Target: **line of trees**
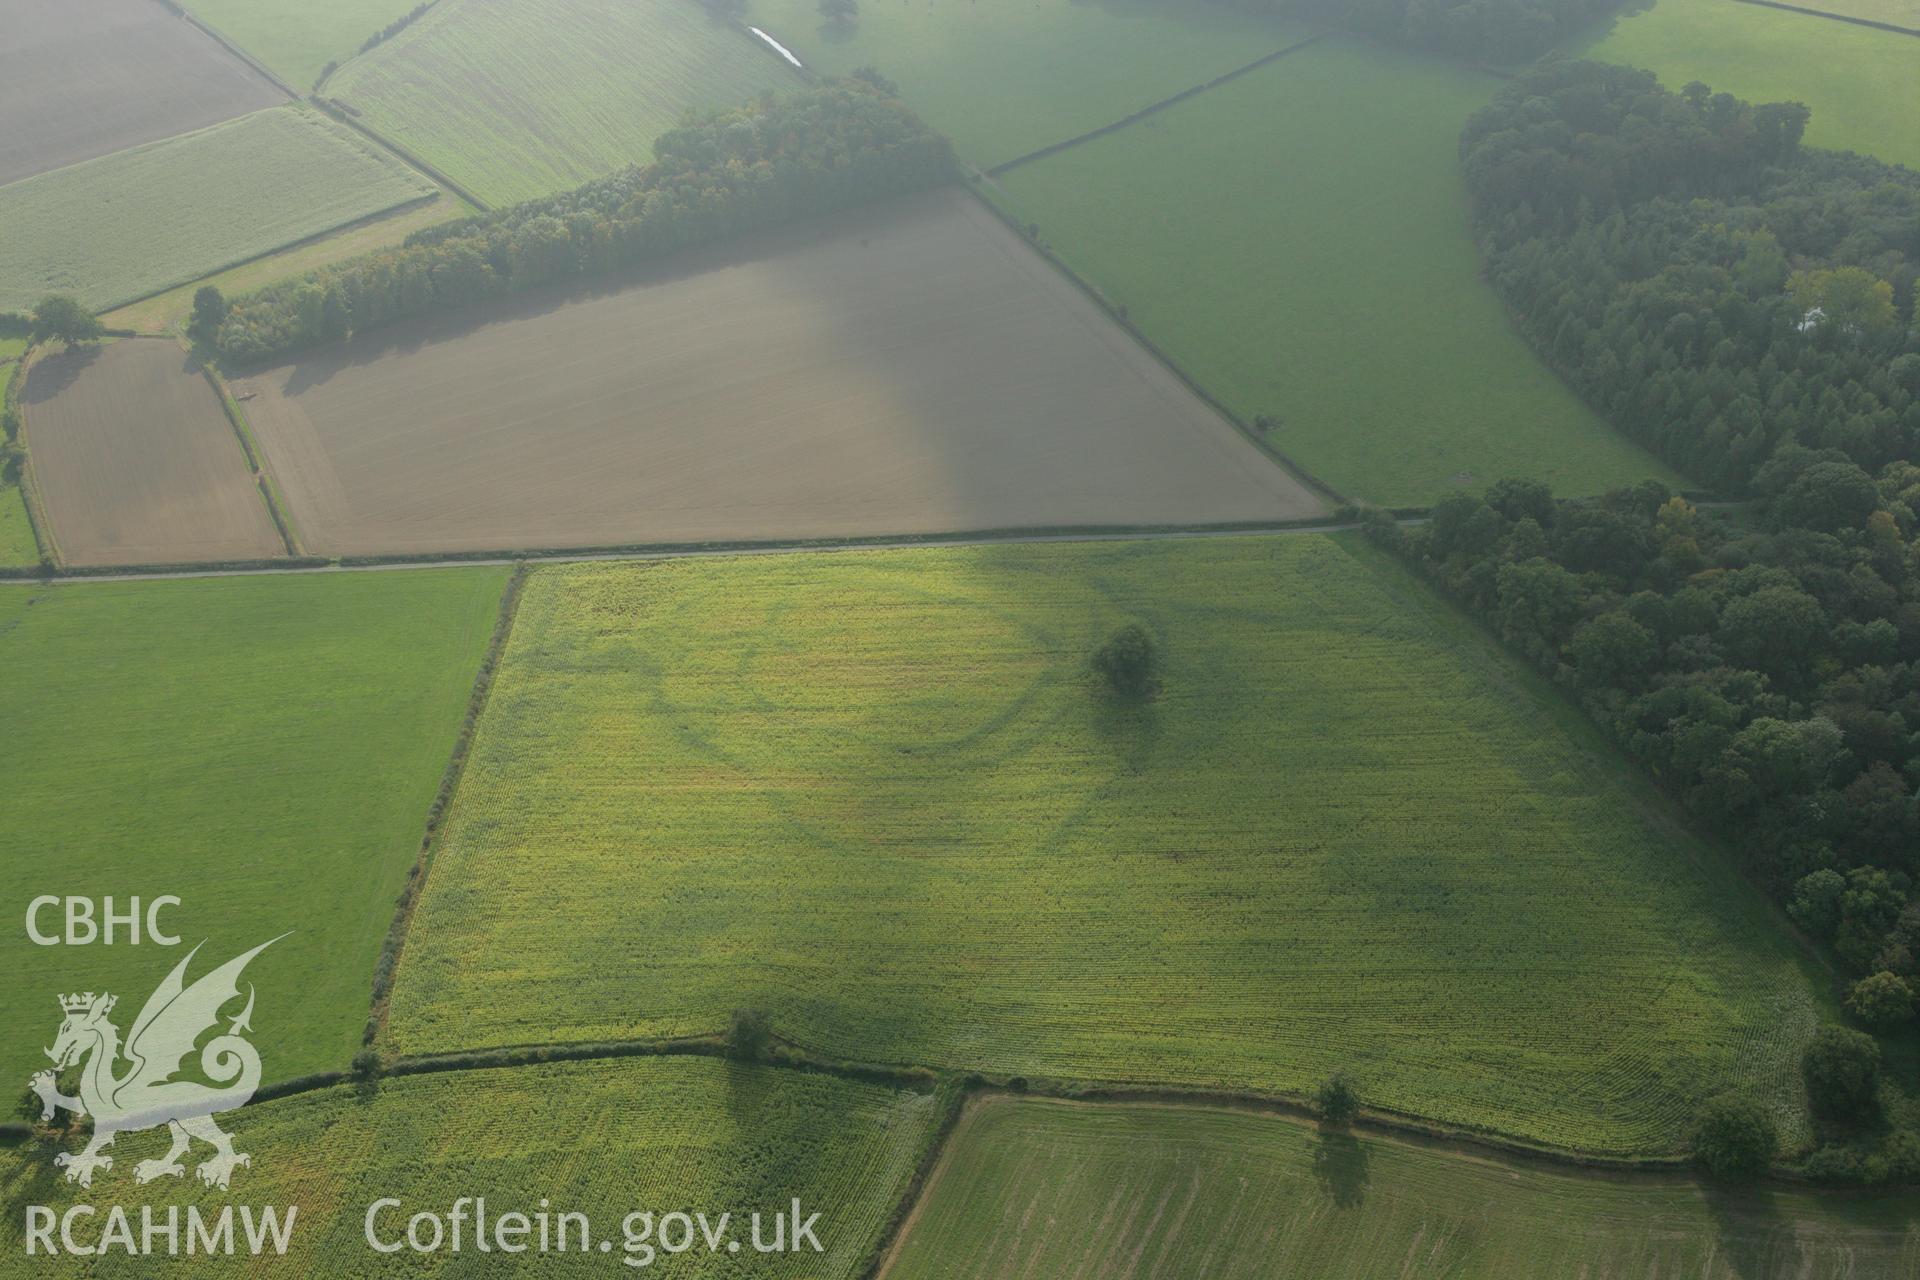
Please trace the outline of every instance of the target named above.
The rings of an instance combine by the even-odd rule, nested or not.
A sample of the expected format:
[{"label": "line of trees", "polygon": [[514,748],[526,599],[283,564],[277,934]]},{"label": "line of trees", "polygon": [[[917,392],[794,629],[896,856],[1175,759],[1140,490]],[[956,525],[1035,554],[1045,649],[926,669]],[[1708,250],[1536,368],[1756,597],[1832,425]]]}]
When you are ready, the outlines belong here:
[{"label": "line of trees", "polygon": [[1784,445],[1835,451],[1867,473],[1920,456],[1920,331],[1915,328],[1915,280],[1920,271],[1920,173],[1855,155],[1801,148],[1809,111],[1794,102],[1755,106],[1697,83],[1671,93],[1643,71],[1562,60],[1543,63],[1512,84],[1469,122],[1461,142],[1466,175],[1490,277],[1536,350],[1613,423],[1691,475],[1724,492],[1749,493]]},{"label": "line of trees", "polygon": [[240,363],[274,357],[418,315],[462,307],[568,278],[609,275],[701,244],[945,182],[955,172],[950,146],[870,78],[854,78],[758,101],[736,110],[691,119],[656,140],[654,163],[619,172],[563,194],[417,232],[401,246],[341,263],[230,302],[213,338],[220,355]]},{"label": "line of trees", "polygon": [[[1652,482],[1594,499],[1559,501],[1539,482],[1504,480],[1482,495],[1452,494],[1435,505],[1428,525],[1407,531],[1377,516],[1370,529],[1562,685],[1609,736],[1728,844],[1806,932],[1830,948],[1850,978],[1846,1009],[1868,1032],[1905,1034],[1912,1026],[1920,984],[1920,521],[1920,464],[1897,460],[1871,476],[1844,454],[1788,444],[1760,471],[1755,509],[1731,516],[1699,508]],[[1837,1181],[1920,1175],[1912,1144],[1877,1154],[1865,1136],[1879,1120],[1871,1099],[1829,1099],[1825,1077],[1811,1071],[1807,1083],[1829,1147],[1814,1168]]]},{"label": "line of trees", "polygon": [[1512,65],[1531,60],[1619,7],[1619,0],[1251,0],[1255,6],[1368,35],[1378,39],[1485,64]]}]

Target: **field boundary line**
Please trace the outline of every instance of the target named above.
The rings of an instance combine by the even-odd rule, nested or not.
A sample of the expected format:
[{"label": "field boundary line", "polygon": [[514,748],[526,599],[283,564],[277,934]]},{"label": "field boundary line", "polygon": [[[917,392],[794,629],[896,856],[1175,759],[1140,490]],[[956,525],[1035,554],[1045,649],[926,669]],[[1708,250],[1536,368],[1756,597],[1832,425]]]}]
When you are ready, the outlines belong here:
[{"label": "field boundary line", "polygon": [[325,83],[347,65],[376,51],[423,19],[440,4],[442,0],[427,0],[399,20],[398,29],[386,35],[384,30],[374,33],[378,38],[369,45],[364,43],[344,58],[328,63],[312,87],[311,94],[319,95]]},{"label": "field boundary line", "polygon": [[1920,29],[1910,28],[1886,22],[1780,2],[1782,0],[1734,0],[1738,3],[1767,8],[1875,29],[1913,37],[1920,37]]},{"label": "field boundary line", "polygon": [[481,212],[492,212],[495,207],[484,201],[412,152],[364,124],[357,118],[358,112],[343,100],[325,97],[316,93],[306,99],[325,114],[364,136],[428,177]]},{"label": "field boundary line", "polygon": [[[290,574],[432,570],[445,568],[612,562],[641,562],[746,556],[928,549],[998,545],[1176,540],[1224,537],[1263,537],[1356,531],[1364,526],[1336,513],[1299,521],[1213,526],[1163,526],[971,531],[842,539],[689,543],[544,551],[455,553],[434,557],[327,557],[308,554],[291,561],[280,559],[128,566],[75,566],[53,575],[26,570],[0,569],[0,586],[15,583],[70,585],[89,582],[162,580]],[[1406,524],[1425,520],[1422,508],[1392,511]]]},{"label": "field boundary line", "polygon": [[282,510],[274,488],[261,463],[261,458],[244,417],[230,390],[209,362],[194,355],[200,371],[220,403],[227,421],[241,448],[262,500],[290,558],[300,558],[301,550],[289,518]]},{"label": "field boundary line", "polygon": [[[1058,252],[1016,221],[1013,215],[977,190],[973,182],[964,183],[969,194],[1088,297],[1135,342],[1272,461],[1332,503],[1335,508],[1355,506],[1352,499],[1293,459],[1216,397],[1163,348],[1134,323],[1128,314],[1095,285],[1077,272]],[[982,180],[992,181],[985,171],[975,171]]]},{"label": "field boundary line", "polygon": [[29,433],[30,427],[24,399],[25,386],[40,352],[38,346],[29,346],[18,359],[15,375],[9,386],[8,397],[16,412],[22,461],[19,481],[23,502],[41,559],[40,566],[15,576],[43,580],[52,576],[44,571],[60,565],[59,549],[38,485]]},{"label": "field boundary line", "polygon": [[291,99],[297,101],[303,96],[280,77],[217,29],[174,0],[157,0],[161,7],[185,20]]},{"label": "field boundary line", "polygon": [[996,177],[1014,168],[1049,157],[1129,126],[1200,94],[1264,67],[1286,56],[1324,40],[1332,33],[1322,30],[1302,40],[1148,105],[1120,119],[1073,137],[1041,148],[983,170],[988,177]]},{"label": "field boundary line", "polygon": [[515,621],[529,567],[523,563],[515,565],[503,589],[495,624],[475,676],[467,708],[437,791],[427,813],[422,838],[373,974],[370,1010],[361,1041],[371,1047],[386,1034],[393,983],[417,906],[439,849],[442,826],[470,758],[472,743],[486,706]]}]

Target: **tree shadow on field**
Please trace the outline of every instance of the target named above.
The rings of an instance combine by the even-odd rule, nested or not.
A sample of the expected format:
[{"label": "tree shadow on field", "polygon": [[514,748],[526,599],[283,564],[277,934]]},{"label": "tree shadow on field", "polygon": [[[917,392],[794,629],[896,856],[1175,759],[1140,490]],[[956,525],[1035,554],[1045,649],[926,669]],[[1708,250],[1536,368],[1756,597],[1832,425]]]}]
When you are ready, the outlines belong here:
[{"label": "tree shadow on field", "polygon": [[28,406],[40,405],[52,400],[75,383],[88,367],[99,359],[104,348],[99,344],[81,344],[43,357],[34,364],[20,390],[21,403]]},{"label": "tree shadow on field", "polygon": [[1323,1193],[1338,1209],[1357,1209],[1364,1203],[1370,1182],[1370,1150],[1365,1142],[1350,1132],[1321,1126],[1317,1131],[1312,1157],[1313,1174]]},{"label": "tree shadow on field", "polygon": [[1710,1183],[1702,1184],[1702,1191],[1715,1231],[1714,1253],[1722,1262],[1728,1274],[1741,1280],[1758,1280],[1776,1273],[1771,1264],[1777,1242],[1791,1235],[1790,1224],[1777,1205],[1773,1193],[1765,1188],[1739,1188]]},{"label": "tree shadow on field", "polygon": [[939,189],[876,202],[860,209],[823,215],[676,252],[664,258],[635,264],[603,276],[558,280],[499,298],[403,320],[337,342],[256,362],[236,362],[227,368],[228,377],[285,376],[281,394],[295,396],[350,368],[453,341],[500,324],[538,318],[580,303],[609,298],[634,289],[669,284],[727,268],[759,263],[798,253],[820,243],[851,235],[867,235],[928,208],[949,193]]},{"label": "tree shadow on field", "polygon": [[1097,677],[1088,676],[1088,683],[1095,686],[1091,694],[1096,700],[1093,722],[1095,730],[1133,774],[1144,773],[1150,765],[1164,731],[1161,712],[1152,697],[1128,698],[1118,696],[1098,685]]}]

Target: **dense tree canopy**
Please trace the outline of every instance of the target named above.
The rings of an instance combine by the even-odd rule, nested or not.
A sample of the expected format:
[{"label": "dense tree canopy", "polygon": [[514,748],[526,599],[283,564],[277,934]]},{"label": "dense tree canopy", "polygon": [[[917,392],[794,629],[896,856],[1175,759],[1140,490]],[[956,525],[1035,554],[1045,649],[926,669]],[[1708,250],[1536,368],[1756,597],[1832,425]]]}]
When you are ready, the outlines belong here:
[{"label": "dense tree canopy", "polygon": [[656,140],[654,164],[628,169],[558,196],[416,232],[403,246],[348,261],[234,301],[217,333],[221,354],[240,361],[266,358],[428,312],[459,307],[567,278],[608,274],[682,249],[786,221],[937,184],[953,174],[949,144],[865,79],[828,84],[690,122]]},{"label": "dense tree canopy", "polygon": [[1920,458],[1920,334],[1914,327],[1915,277],[1920,265],[1920,174],[1855,155],[1801,149],[1808,110],[1793,102],[1754,106],[1696,83],[1669,93],[1648,72],[1552,59],[1522,76],[1469,123],[1462,140],[1465,169],[1491,277],[1537,350],[1617,425],[1711,488],[1750,493],[1783,443],[1832,452],[1831,460],[1794,474],[1792,493],[1776,494],[1792,524],[1828,533],[1856,526],[1878,504],[1870,476],[1896,461]]}]

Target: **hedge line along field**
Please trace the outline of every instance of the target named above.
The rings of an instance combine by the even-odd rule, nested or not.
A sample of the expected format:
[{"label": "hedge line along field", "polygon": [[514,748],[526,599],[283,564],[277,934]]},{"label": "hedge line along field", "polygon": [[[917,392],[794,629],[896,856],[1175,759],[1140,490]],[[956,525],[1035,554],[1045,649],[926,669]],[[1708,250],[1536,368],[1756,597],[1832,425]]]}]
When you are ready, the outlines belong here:
[{"label": "hedge line along field", "polygon": [[886,1280],[982,1280],[1002,1276],[1126,1275],[1145,1280],[1206,1275],[1211,1280],[1398,1280],[1411,1275],[1466,1280],[1608,1280],[1679,1275],[1695,1280],[1837,1280],[1920,1275],[1920,1209],[1899,1194],[1843,1199],[1800,1192],[1720,1190],[1678,1178],[1616,1179],[1328,1130],[1269,1115],[1156,1105],[1096,1106],[996,1098],[975,1104],[954,1131],[909,1230],[880,1274]]},{"label": "hedge line along field", "polygon": [[127,565],[267,559],[284,555],[287,550],[218,396],[194,359],[171,340],[128,339],[106,345],[69,348],[36,361],[19,399],[33,479],[42,500],[60,562],[72,565]]},{"label": "hedge line along field", "polygon": [[[0,825],[0,891],[14,916],[0,946],[9,981],[0,985],[0,1018],[15,1031],[0,1048],[0,1078],[12,1092],[45,1062],[38,1047],[52,1043],[61,992],[110,989],[121,997],[121,1031],[190,945],[207,940],[194,973],[291,929],[248,970],[259,991],[254,1025],[269,1081],[344,1067],[360,1043],[374,967],[459,728],[504,585],[504,569],[449,570],[0,587],[0,723],[7,725],[6,822]],[[150,899],[171,893],[184,901],[161,918],[185,945],[35,946],[22,927],[27,902],[39,894]],[[58,930],[58,912],[47,913],[42,930]]]},{"label": "hedge line along field", "polygon": [[[1652,7],[1618,18],[1610,31],[1582,52],[1584,56],[1651,70],[1671,89],[1696,80],[1753,102],[1796,100],[1812,108],[1805,141],[1810,145],[1854,150],[1913,167],[1920,162],[1920,39],[1817,17],[1724,0],[1658,0]],[[1802,7],[1824,8],[1822,0],[1811,0]]]},{"label": "hedge line along field", "polygon": [[[532,576],[399,970],[389,1021],[399,1051],[714,1032],[738,1005],[764,1006],[779,1034],[832,1056],[1022,1075],[1300,1093],[1338,1067],[1359,1072],[1375,1106],[1607,1153],[1673,1150],[1699,1097],[1740,1080],[1774,1100],[1790,1147],[1805,1139],[1796,1057],[1820,1010],[1810,967],[1731,868],[1675,830],[1580,719],[1364,541],[1295,534],[1122,543],[1020,545],[539,568]],[[1150,628],[1165,655],[1160,695],[1143,707],[1114,706],[1089,685],[1088,653],[1128,621]]]},{"label": "hedge line along field", "polygon": [[327,64],[345,61],[356,55],[366,40],[408,14],[421,0],[329,0],[323,5],[300,0],[191,0],[187,7],[204,22],[256,58],[295,89],[304,92],[313,88]]},{"label": "hedge line along field", "polygon": [[[0,1200],[55,1208],[111,1197],[139,1223],[141,1205],[195,1207],[212,1216],[229,1204],[299,1206],[291,1248],[267,1267],[318,1280],[453,1273],[465,1276],[654,1274],[853,1280],[874,1248],[929,1142],[939,1109],[935,1097],[812,1074],[681,1057],[631,1059],[389,1078],[365,1093],[346,1087],[269,1102],[220,1117],[254,1164],[235,1173],[231,1192],[208,1191],[192,1178],[135,1186],[131,1165],[164,1149],[164,1139],[150,1132],[118,1141],[115,1166],[88,1192],[61,1182],[45,1151],[0,1151]],[[365,1241],[367,1210],[384,1197],[403,1202],[374,1216],[380,1242],[404,1241],[409,1216],[425,1211],[446,1219],[456,1198],[485,1196],[490,1222],[507,1212],[551,1213],[586,1214],[589,1249],[579,1249],[580,1228],[571,1226],[567,1252],[479,1253],[469,1212],[460,1254],[376,1253]],[[667,1252],[635,1222],[630,1247],[624,1221],[633,1212],[731,1214],[726,1232],[741,1248],[710,1256],[696,1226],[692,1251]],[[797,1197],[823,1249],[763,1254],[753,1250],[751,1213],[762,1212],[762,1244],[774,1240],[773,1214],[788,1212]],[[33,1276],[94,1275],[144,1265],[110,1252],[97,1259],[35,1258]],[[195,1258],[193,1275],[257,1275],[263,1267],[242,1250],[239,1258]],[[24,1255],[23,1212],[15,1207],[0,1223],[0,1248],[16,1259]],[[84,1238],[99,1236],[99,1220],[78,1226]],[[682,1236],[674,1223],[667,1238],[677,1248]]]},{"label": "hedge line along field", "polygon": [[[21,567],[34,565],[40,560],[37,543],[26,509],[24,495],[17,481],[0,477],[0,567]],[[9,388],[18,371],[17,363],[0,364],[0,405],[4,405]],[[8,340],[0,340],[0,354],[4,354]]]},{"label": "hedge line along field", "polygon": [[[29,176],[214,124],[285,100],[274,86],[187,22],[151,0],[10,0],[5,13],[4,73],[0,77],[0,187]],[[20,232],[14,217],[0,217],[11,239]]]},{"label": "hedge line along field", "polygon": [[539,296],[382,332],[234,382],[305,545],[327,554],[571,547],[931,533],[1071,525],[1126,526],[1275,520],[1319,514],[1322,504],[1175,379],[977,202],[950,188],[679,258],[660,274],[618,290]]},{"label": "hedge line along field", "polygon": [[1905,28],[1910,31],[1920,31],[1920,0],[1813,0],[1799,7],[1826,13],[1884,23]]},{"label": "hedge line along field", "polygon": [[288,105],[0,187],[0,221],[10,232],[0,243],[0,310],[23,310],[50,293],[71,293],[98,310],[158,292],[372,215],[430,197],[438,188],[392,156],[311,108]]},{"label": "hedge line along field", "polygon": [[1139,0],[1087,5],[1079,0],[970,0],[965,4],[885,3],[862,6],[857,23],[837,26],[822,19],[813,0],[750,0],[747,21],[767,31],[818,73],[840,76],[869,65],[899,84],[902,95],[928,123],[951,136],[961,156],[984,169],[1107,125],[1140,109],[1310,37],[1311,26],[1221,5],[1169,7]]},{"label": "hedge line along field", "polygon": [[566,190],[631,164],[651,162],[653,141],[690,109],[733,108],[763,92],[800,87],[803,80],[771,51],[690,0],[536,0],[508,5],[481,0],[444,0],[389,42],[344,66],[327,84],[326,94],[349,105],[366,124],[394,140],[485,202],[498,206]]},{"label": "hedge line along field", "polygon": [[101,316],[104,325],[150,334],[184,330],[190,319],[194,294],[202,284],[211,284],[231,298],[354,257],[401,244],[412,232],[468,215],[474,210],[456,197],[446,194],[348,225],[339,230],[116,309]]},{"label": "hedge line along field", "polygon": [[1268,439],[1308,471],[1350,496],[1386,505],[1425,506],[1449,488],[1480,486],[1510,474],[1547,480],[1562,494],[1592,493],[1653,476],[1678,484],[1674,474],[1583,406],[1530,351],[1479,272],[1456,155],[1460,127],[1491,95],[1495,80],[1433,60],[1330,38],[1123,130],[1000,176],[989,192],[1118,305],[1200,383],[1248,421],[1260,414],[1278,420]]}]

